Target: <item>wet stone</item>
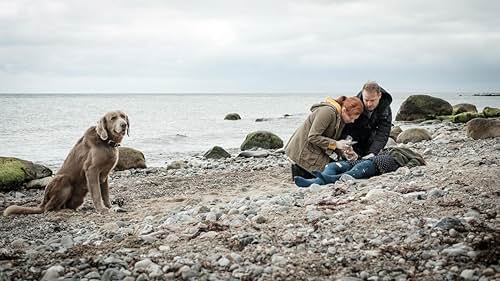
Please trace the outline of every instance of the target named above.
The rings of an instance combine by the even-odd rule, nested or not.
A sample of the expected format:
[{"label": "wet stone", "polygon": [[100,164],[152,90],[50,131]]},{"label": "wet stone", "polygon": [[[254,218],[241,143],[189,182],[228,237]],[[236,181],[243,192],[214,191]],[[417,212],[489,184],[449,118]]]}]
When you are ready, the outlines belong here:
[{"label": "wet stone", "polygon": [[461,232],[465,231],[465,227],[459,219],[452,217],[446,217],[437,222],[434,226],[435,228],[439,228],[445,230],[455,229],[456,230]]}]

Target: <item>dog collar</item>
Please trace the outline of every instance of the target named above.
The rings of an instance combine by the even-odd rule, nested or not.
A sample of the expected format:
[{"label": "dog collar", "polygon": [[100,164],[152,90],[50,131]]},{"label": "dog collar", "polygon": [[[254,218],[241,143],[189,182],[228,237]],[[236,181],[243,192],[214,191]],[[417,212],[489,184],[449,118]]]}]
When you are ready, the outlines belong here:
[{"label": "dog collar", "polygon": [[120,143],[118,143],[112,140],[108,140],[107,144],[111,146],[112,147],[119,147],[120,145]]}]

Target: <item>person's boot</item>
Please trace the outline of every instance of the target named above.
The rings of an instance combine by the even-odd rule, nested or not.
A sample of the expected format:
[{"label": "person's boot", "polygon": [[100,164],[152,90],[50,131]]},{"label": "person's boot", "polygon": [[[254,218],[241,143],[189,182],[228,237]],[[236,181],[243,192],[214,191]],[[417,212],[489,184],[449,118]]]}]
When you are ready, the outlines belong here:
[{"label": "person's boot", "polygon": [[311,179],[307,179],[299,176],[295,176],[294,179],[295,184],[299,187],[308,187],[313,184],[323,185],[324,184],[322,180],[318,178]]},{"label": "person's boot", "polygon": [[322,180],[324,183],[325,184],[333,183],[337,181],[339,179],[340,175],[332,175],[332,176],[324,174],[319,171],[313,171],[312,173],[318,178]]}]

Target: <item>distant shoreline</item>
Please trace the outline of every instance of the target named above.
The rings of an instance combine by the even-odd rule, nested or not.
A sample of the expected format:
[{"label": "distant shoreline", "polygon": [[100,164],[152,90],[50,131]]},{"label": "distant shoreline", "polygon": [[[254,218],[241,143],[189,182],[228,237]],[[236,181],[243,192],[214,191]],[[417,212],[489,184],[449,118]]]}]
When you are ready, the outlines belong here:
[{"label": "distant shoreline", "polygon": [[478,94],[473,94],[473,96],[500,96],[500,93],[476,93]]},{"label": "distant shoreline", "polygon": [[[227,96],[235,95],[238,96],[267,96],[298,95],[298,96],[302,95],[313,96],[317,95],[332,96],[353,95],[357,93],[356,91],[351,93],[341,92],[320,92],[313,91],[309,92],[181,92],[177,93],[173,92],[123,92],[124,93],[116,92],[66,92],[68,93],[60,92],[27,92],[23,93],[17,92],[0,92],[0,97],[17,96],[15,97],[24,96],[101,96],[114,96],[118,95],[137,96],[218,96],[216,95]],[[420,93],[412,91],[408,92],[401,92],[393,91],[390,95],[399,96],[405,96],[424,94],[426,95],[437,96],[500,96],[500,92],[487,92],[483,93],[465,92],[431,92],[425,91]]]}]

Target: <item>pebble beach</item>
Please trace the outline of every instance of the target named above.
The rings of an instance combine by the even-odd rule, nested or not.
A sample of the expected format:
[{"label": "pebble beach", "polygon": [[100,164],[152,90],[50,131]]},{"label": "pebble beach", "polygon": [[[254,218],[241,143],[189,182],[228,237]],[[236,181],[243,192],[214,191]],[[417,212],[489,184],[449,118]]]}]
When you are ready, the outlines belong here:
[{"label": "pebble beach", "polygon": [[[497,138],[477,140],[467,137],[463,124],[444,122],[424,122],[418,126],[431,132],[432,140],[398,145],[408,147],[422,154],[427,162],[426,166],[406,168],[371,178],[300,189],[291,180],[289,163],[282,151],[271,151],[268,157],[238,157],[238,152],[229,150],[233,157],[220,160],[205,160],[201,154],[181,159],[168,166],[115,172],[110,176],[111,198],[115,209],[107,214],[96,213],[88,196],[80,209],[25,216],[0,217],[0,280],[310,280],[499,280],[500,227],[500,145]],[[12,204],[37,206],[43,195],[43,190],[24,189],[0,194],[0,210]]]}]

